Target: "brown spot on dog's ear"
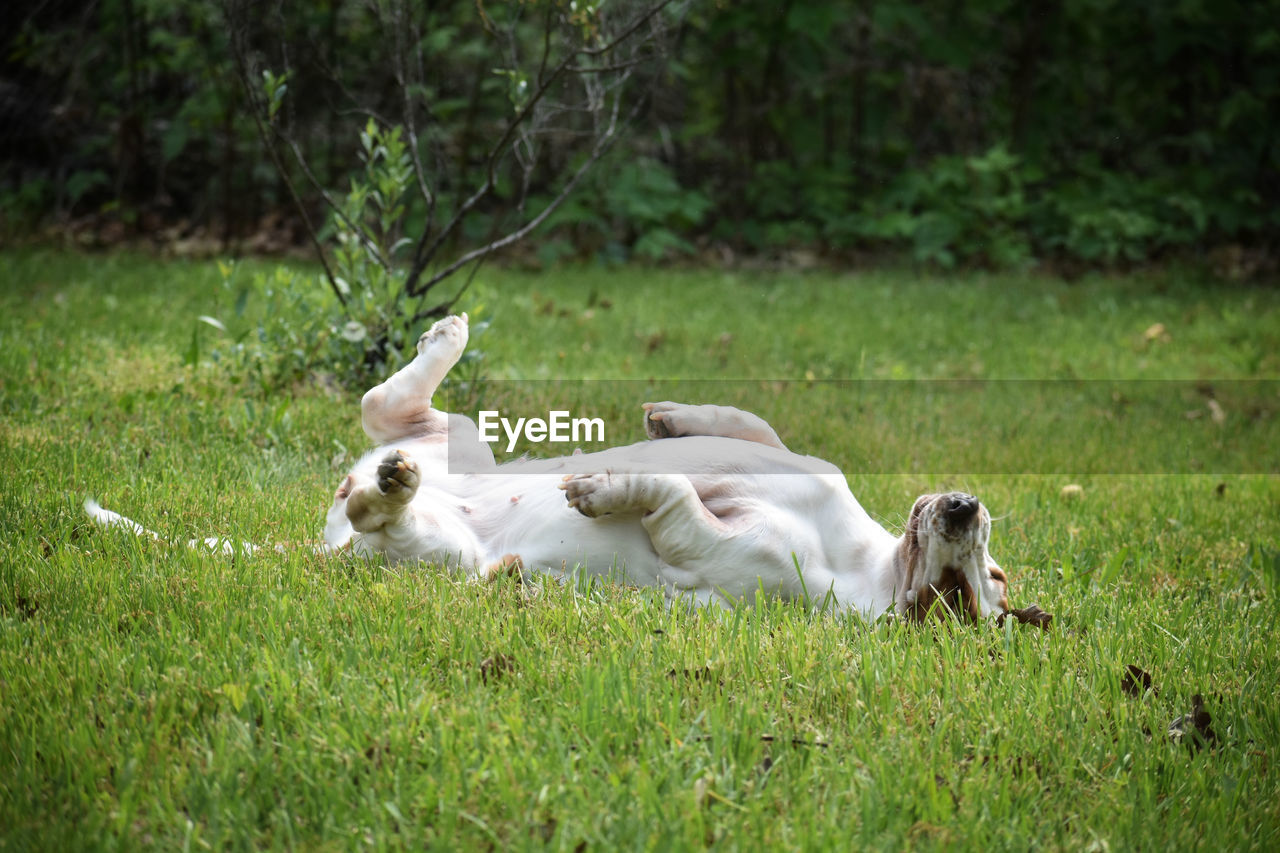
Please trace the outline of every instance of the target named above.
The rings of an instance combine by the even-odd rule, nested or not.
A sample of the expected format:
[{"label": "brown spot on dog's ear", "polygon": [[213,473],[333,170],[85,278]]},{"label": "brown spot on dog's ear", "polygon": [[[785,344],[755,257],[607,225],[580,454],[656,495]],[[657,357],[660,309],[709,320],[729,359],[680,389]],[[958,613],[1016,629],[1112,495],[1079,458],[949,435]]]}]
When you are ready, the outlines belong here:
[{"label": "brown spot on dog's ear", "polygon": [[918,530],[919,521],[923,513],[925,507],[931,504],[939,496],[935,494],[927,494],[921,496],[915,501],[907,522],[907,532],[914,535]]},{"label": "brown spot on dog's ear", "polygon": [[[903,575],[903,593],[909,593],[916,589],[914,575],[919,561],[920,549],[918,538],[919,523],[925,507],[935,499],[937,495],[922,495],[915,502],[908,518],[905,530],[899,545],[899,558],[905,569]],[[908,612],[913,618],[919,618],[927,613],[935,595],[929,589],[917,591],[917,598],[910,604]]]},{"label": "brown spot on dog's ear", "polygon": [[[965,618],[975,622],[979,619],[980,610],[977,599],[964,573],[953,567],[943,568],[937,587],[930,585],[931,598],[935,597],[940,599],[946,610],[958,617]],[[940,617],[946,616],[944,610],[940,608],[934,612]],[[919,615],[925,615],[926,610]],[[922,593],[921,598],[925,597]]]},{"label": "brown spot on dog's ear", "polygon": [[909,609],[908,614],[913,621],[922,622],[934,605],[938,595],[936,589],[930,585],[919,591]]},{"label": "brown spot on dog's ear", "polygon": [[980,607],[978,597],[968,580],[967,576],[962,571],[952,570],[953,580],[955,584],[953,599],[959,598],[952,610],[958,615],[962,612],[972,622],[978,622],[980,618]]},{"label": "brown spot on dog's ear", "polygon": [[980,606],[971,586],[963,573],[953,568],[943,569],[938,585],[930,584],[917,592],[917,596],[909,611],[909,615],[916,621],[923,621],[932,611],[937,618],[944,618],[948,612],[960,618],[975,622],[980,619]]}]

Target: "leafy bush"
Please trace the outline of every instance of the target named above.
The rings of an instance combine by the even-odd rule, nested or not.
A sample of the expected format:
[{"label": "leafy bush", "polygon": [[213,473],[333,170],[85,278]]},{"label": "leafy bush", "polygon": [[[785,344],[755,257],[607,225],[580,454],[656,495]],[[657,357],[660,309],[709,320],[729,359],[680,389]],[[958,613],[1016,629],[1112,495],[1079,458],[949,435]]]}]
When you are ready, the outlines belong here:
[{"label": "leafy bush", "polygon": [[750,219],[722,225],[721,236],[738,235],[755,247],[771,249],[822,242],[831,247],[908,248],[915,260],[947,267],[963,261],[980,261],[999,266],[1019,265],[1029,260],[1031,248],[1025,227],[1030,212],[1025,190],[1030,171],[1001,145],[977,157],[938,157],[925,169],[903,171],[897,179],[859,204],[859,188],[850,163],[796,169],[781,161],[758,165],[747,195]]},{"label": "leafy bush", "polygon": [[623,260],[630,256],[656,261],[693,251],[693,247],[686,236],[700,225],[713,205],[712,199],[700,191],[683,187],[669,166],[653,158],[644,157],[635,159],[616,158],[593,174],[589,188],[576,194],[550,217],[544,229],[549,235],[539,253],[543,262],[552,262],[575,252],[575,246],[593,250],[602,258]]},{"label": "leafy bush", "polygon": [[1076,173],[1047,178],[1041,169],[1012,154],[1007,146],[996,145],[977,157],[939,156],[921,168],[903,169],[897,177],[858,203],[859,185],[848,167],[795,168],[779,161],[758,165],[747,191],[747,215],[718,223],[716,237],[738,240],[757,250],[820,243],[832,248],[902,249],[918,262],[949,268],[967,262],[1009,269],[1024,266],[1037,257],[1055,256],[1106,265],[1141,261],[1172,249],[1196,247],[1217,234],[1274,229],[1280,218],[1260,211],[1254,191],[1240,186],[1233,191],[1214,186],[1217,174],[1207,170],[1151,179],[1105,169],[1087,160]]},{"label": "leafy bush", "polygon": [[34,178],[20,183],[11,190],[0,192],[0,233],[16,232],[38,220],[41,214],[50,207],[55,196],[54,186],[51,180],[44,178]]},{"label": "leafy bush", "polygon": [[838,225],[855,205],[851,175],[848,168],[814,165],[797,168],[783,161],[768,161],[757,165],[753,171],[753,179],[746,189],[746,203],[753,220],[738,224],[726,221],[722,225],[720,237],[739,235],[750,245],[769,250],[813,244],[825,239],[830,243]]},{"label": "leafy bush", "polygon": [[868,217],[867,238],[908,241],[914,259],[949,267],[960,261],[982,261],[997,266],[1015,266],[1027,262],[1032,251],[1024,227],[1029,213],[1024,188],[1028,179],[1020,160],[998,145],[979,157],[938,157],[927,169],[908,172],[886,192],[884,208]]},{"label": "leafy bush", "polygon": [[[341,305],[315,274],[280,266],[269,272],[255,272],[245,280],[237,265],[219,263],[225,292],[232,304],[231,313],[217,319],[217,326],[225,334],[212,345],[212,359],[264,394],[304,379],[315,369],[343,377],[348,371],[339,368],[357,368],[364,361],[363,326],[348,326]],[[198,359],[200,328],[196,325],[187,359],[190,363]],[[197,320],[209,324],[205,317]]]},{"label": "leafy bush", "polygon": [[682,188],[669,167],[655,160],[646,158],[624,162],[608,183],[604,197],[605,208],[612,213],[615,229],[627,231],[627,236],[634,236],[631,246],[635,255],[648,260],[658,260],[672,253],[690,252],[693,247],[679,234],[686,234],[701,223],[712,202],[699,191]]},{"label": "leafy bush", "polygon": [[[1182,247],[1275,246],[1280,235],[1280,148],[1273,127],[1280,84],[1280,0],[1218,5],[1205,0],[1158,4],[1065,0],[1040,9],[1007,1],[789,4],[744,0],[736,3],[672,4],[657,18],[686,25],[664,72],[644,79],[647,107],[634,113],[599,173],[583,180],[576,198],[540,228],[542,260],[594,253],[603,259],[660,258],[683,254],[702,233],[760,252],[795,246],[902,251],[925,263],[1019,266],[1033,256],[1064,256],[1095,264],[1130,263]],[[0,188],[3,228],[105,213],[133,223],[149,212],[172,224],[225,224],[225,234],[242,234],[290,200],[257,134],[235,56],[237,42],[253,67],[274,66],[263,117],[293,140],[318,180],[301,194],[309,210],[319,207],[319,186],[334,187],[361,149],[335,131],[353,108],[401,121],[416,115],[418,153],[438,178],[431,187],[438,214],[458,210],[482,179],[492,182],[447,245],[482,246],[564,186],[489,154],[514,113],[533,105],[551,125],[518,140],[528,161],[571,167],[589,156],[582,140],[608,122],[566,117],[616,91],[599,78],[647,63],[648,52],[596,65],[571,63],[574,85],[543,99],[535,97],[547,55],[588,46],[591,20],[618,22],[618,4],[548,2],[485,7],[466,0],[428,4],[294,4],[285,15],[263,15],[248,1],[148,3],[36,4],[15,14],[0,91],[0,115],[7,123]],[[558,14],[566,23],[549,42],[538,27]],[[377,311],[355,318],[379,338]],[[281,99],[285,89],[313,97]],[[407,216],[428,218],[420,203]]]},{"label": "leafy bush", "polygon": [[1193,190],[1164,180],[1153,180],[1121,175],[1099,169],[1091,169],[1073,180],[1063,182],[1045,195],[1039,205],[1031,227],[1042,250],[1091,262],[1114,263],[1140,261],[1167,249],[1195,245],[1206,237],[1210,228],[1210,209]]}]

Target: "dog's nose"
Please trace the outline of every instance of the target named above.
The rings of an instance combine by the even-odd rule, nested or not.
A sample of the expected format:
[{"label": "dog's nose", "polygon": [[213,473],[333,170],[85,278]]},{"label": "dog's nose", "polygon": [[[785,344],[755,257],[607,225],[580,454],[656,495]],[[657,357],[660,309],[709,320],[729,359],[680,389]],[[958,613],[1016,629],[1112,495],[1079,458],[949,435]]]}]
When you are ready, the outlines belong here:
[{"label": "dog's nose", "polygon": [[950,525],[961,525],[972,519],[979,509],[980,503],[976,496],[960,493],[955,493],[946,498],[943,510],[944,517]]}]

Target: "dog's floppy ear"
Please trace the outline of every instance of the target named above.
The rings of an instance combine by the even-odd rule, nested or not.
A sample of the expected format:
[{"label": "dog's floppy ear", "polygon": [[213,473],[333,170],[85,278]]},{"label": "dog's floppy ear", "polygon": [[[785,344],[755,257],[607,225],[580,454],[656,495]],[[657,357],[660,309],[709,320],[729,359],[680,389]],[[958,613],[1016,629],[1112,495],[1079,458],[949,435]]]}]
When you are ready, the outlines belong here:
[{"label": "dog's floppy ear", "polygon": [[335,550],[345,547],[351,540],[354,530],[346,514],[346,502],[354,488],[355,480],[353,475],[348,474],[342,483],[335,492],[334,501],[327,513],[324,535],[324,541],[330,548]]},{"label": "dog's floppy ear", "polygon": [[923,512],[924,508],[933,502],[939,495],[933,494],[927,494],[919,497],[915,502],[909,516],[905,531],[913,541],[918,530],[918,524]]},{"label": "dog's floppy ear", "polygon": [[938,495],[926,494],[917,499],[910,513],[899,548],[901,564],[905,567],[904,577],[903,600],[909,604],[913,603],[915,584],[914,576],[919,560],[920,547],[917,535],[920,521],[924,508],[932,503]]}]

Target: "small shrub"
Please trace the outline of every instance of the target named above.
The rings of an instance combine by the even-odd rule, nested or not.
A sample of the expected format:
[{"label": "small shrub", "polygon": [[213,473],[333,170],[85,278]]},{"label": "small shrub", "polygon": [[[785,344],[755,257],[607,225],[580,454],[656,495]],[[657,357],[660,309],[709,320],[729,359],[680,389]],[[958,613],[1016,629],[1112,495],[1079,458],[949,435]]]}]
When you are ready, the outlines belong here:
[{"label": "small shrub", "polygon": [[693,247],[684,236],[699,226],[712,206],[712,201],[700,191],[683,187],[669,167],[652,157],[616,162],[612,169],[602,169],[593,176],[593,188],[574,195],[550,217],[544,231],[552,236],[544,239],[538,257],[545,263],[554,262],[572,253],[572,247],[595,252],[598,257],[622,261],[632,256],[651,261],[657,261],[693,251]]},{"label": "small shrub", "polygon": [[[242,280],[234,265],[220,265],[225,289],[232,305],[229,318],[221,323],[226,332],[212,355],[234,373],[268,391],[320,372],[359,389],[369,386],[412,357],[424,320],[416,317],[418,307],[405,296],[406,271],[400,254],[411,242],[404,237],[405,201],[413,176],[408,151],[399,128],[382,128],[370,120],[360,135],[364,171],[352,177],[348,192],[327,226],[333,286],[323,276],[283,266]],[[481,351],[472,347],[464,357],[464,374],[477,372]],[[476,307],[471,328],[473,339],[487,327]]]},{"label": "small shrub", "polygon": [[1167,249],[1196,245],[1208,235],[1211,222],[1210,209],[1193,189],[1089,167],[1074,180],[1062,182],[1040,202],[1030,227],[1042,250],[1094,263],[1138,262]]},{"label": "small shrub", "polygon": [[914,260],[950,267],[961,261],[978,261],[999,267],[1020,266],[1030,259],[1031,247],[1024,230],[1029,211],[1024,188],[1028,180],[1020,160],[998,145],[979,157],[938,157],[927,169],[907,172],[887,193],[888,209],[879,216],[889,215],[889,229],[873,227],[868,236],[909,241]]}]

